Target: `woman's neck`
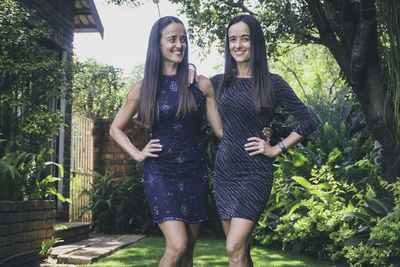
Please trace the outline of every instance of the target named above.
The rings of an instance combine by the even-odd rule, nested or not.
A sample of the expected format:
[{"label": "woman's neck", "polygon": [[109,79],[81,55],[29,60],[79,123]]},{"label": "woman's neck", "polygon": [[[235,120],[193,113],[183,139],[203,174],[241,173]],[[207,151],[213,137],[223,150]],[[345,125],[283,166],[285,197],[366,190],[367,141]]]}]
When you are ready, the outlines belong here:
[{"label": "woman's neck", "polygon": [[165,75],[176,75],[177,73],[178,68],[178,64],[177,63],[167,62],[163,62],[162,73]]},{"label": "woman's neck", "polygon": [[242,63],[238,63],[237,66],[237,77],[240,78],[250,78],[252,77],[252,73],[251,69],[250,62],[244,62]]}]

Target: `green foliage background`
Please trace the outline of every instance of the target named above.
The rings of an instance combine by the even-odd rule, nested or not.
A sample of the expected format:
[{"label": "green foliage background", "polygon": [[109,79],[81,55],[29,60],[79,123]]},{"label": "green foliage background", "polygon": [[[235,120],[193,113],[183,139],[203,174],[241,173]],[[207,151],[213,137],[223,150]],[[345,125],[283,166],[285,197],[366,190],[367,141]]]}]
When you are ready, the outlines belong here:
[{"label": "green foliage background", "polygon": [[64,92],[70,89],[65,77],[68,68],[59,60],[60,56],[53,50],[48,48],[50,31],[44,22],[35,17],[34,13],[26,11],[14,1],[8,0],[0,2],[0,113],[0,132],[8,142],[0,144],[0,156],[5,154],[5,146],[14,151],[20,149],[30,152],[37,153],[57,135],[60,124],[64,122],[62,116],[56,105],[57,101],[62,97]]},{"label": "green foliage background", "polygon": [[[380,161],[380,151],[374,148],[374,141],[366,127],[366,120],[360,106],[344,81],[343,75],[326,49],[311,45],[299,47],[295,45],[316,41],[310,18],[302,4],[289,1],[258,1],[266,5],[260,14],[271,44],[269,48],[271,69],[285,78],[316,116],[318,128],[308,139],[275,160],[275,183],[270,200],[254,232],[253,239],[261,245],[277,247],[349,264],[355,266],[397,266],[400,262],[399,238],[400,200],[400,182],[389,185],[384,181]],[[90,60],[86,62],[77,62],[73,69],[74,88],[71,92],[64,75],[70,70],[61,64],[57,53],[46,47],[50,33],[42,22],[10,0],[0,3],[0,132],[4,138],[0,144],[0,169],[1,195],[13,200],[22,199],[43,198],[55,192],[51,184],[56,178],[49,176],[43,180],[46,154],[43,150],[54,138],[63,119],[52,102],[63,97],[63,93],[72,92],[74,102],[74,112],[94,118],[112,117],[119,108],[131,83],[140,79],[142,66],[138,66],[130,80],[124,78],[121,70]],[[150,215],[139,176],[119,179],[107,174],[96,174],[96,181],[92,191],[84,193],[91,196],[90,210],[94,211],[96,231],[116,232],[126,231],[153,232]],[[191,16],[189,27],[199,46],[206,48],[208,43],[222,36],[221,28],[214,25],[225,25],[227,20],[237,11],[219,6],[217,1],[192,1],[192,5],[185,5],[184,11]],[[279,109],[272,125],[274,131],[272,143],[286,136],[297,122],[286,112]],[[209,197],[211,220],[204,225],[203,233],[217,235],[222,233],[212,194]],[[211,179],[213,162],[218,143],[206,123],[203,128],[208,145]],[[397,52],[398,41],[393,34],[382,35],[382,50],[387,53],[383,60]],[[206,27],[199,22],[211,18],[217,22]],[[388,84],[395,87],[396,75],[387,78]],[[385,65],[389,68],[397,70],[397,60]],[[390,92],[395,98],[393,104],[397,105],[397,90]],[[391,33],[399,31],[394,25],[389,25]],[[283,20],[291,22],[294,27],[285,27]],[[302,28],[303,38],[293,33]],[[340,20],[334,13],[327,13],[334,20]],[[135,6],[141,1],[127,1]],[[200,38],[206,33],[208,38]]]},{"label": "green foliage background", "polygon": [[0,144],[0,200],[25,200],[44,199],[51,195],[57,195],[60,200],[66,201],[62,195],[57,192],[54,182],[61,179],[50,174],[49,169],[50,165],[57,166],[62,176],[63,171],[62,166],[47,161],[53,150],[49,148],[51,143],[55,141],[64,120],[58,104],[70,90],[70,83],[65,79],[71,67],[61,62],[59,53],[52,49],[50,38],[52,33],[45,22],[37,17],[35,11],[25,9],[19,5],[17,1],[5,0],[0,3]]},{"label": "green foliage background", "polygon": [[74,62],[72,100],[72,106],[73,112],[93,119],[96,118],[113,118],[121,106],[124,99],[131,84],[126,77],[122,69],[96,62],[94,59],[89,59],[83,62],[75,61]]}]

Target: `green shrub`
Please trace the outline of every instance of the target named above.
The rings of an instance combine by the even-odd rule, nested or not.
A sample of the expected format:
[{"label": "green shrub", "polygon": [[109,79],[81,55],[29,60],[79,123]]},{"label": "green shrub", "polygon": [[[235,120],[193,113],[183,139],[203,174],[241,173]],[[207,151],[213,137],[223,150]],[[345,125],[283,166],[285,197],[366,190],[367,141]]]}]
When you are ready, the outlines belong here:
[{"label": "green shrub", "polygon": [[[347,261],[345,248],[369,241],[372,230],[382,218],[389,215],[396,201],[390,196],[388,187],[383,180],[378,155],[374,148],[374,142],[367,132],[361,112],[357,109],[357,105],[342,90],[333,106],[324,102],[312,102],[312,110],[317,111],[318,129],[314,135],[315,140],[306,144],[300,144],[290,150],[288,154],[277,157],[274,164],[276,168],[274,185],[271,196],[254,232],[253,237],[256,241],[264,245],[279,247],[287,250],[291,250],[337,261]],[[381,249],[376,246],[377,254]]]},{"label": "green shrub", "polygon": [[372,228],[369,240],[365,243],[361,243],[357,246],[349,246],[344,248],[345,253],[346,251],[345,257],[349,263],[353,266],[399,266],[400,262],[400,221],[395,222],[383,221]]},{"label": "green shrub", "polygon": [[0,122],[0,131],[9,143],[0,145],[0,157],[4,156],[6,145],[10,151],[23,150],[29,152],[37,153],[47,146],[58,134],[60,126],[63,122],[63,116],[56,104],[63,96],[63,92],[67,92],[71,89],[66,76],[70,68],[59,60],[60,55],[54,50],[50,49],[51,31],[45,22],[37,17],[34,11],[23,8],[16,0],[5,0],[0,2]]},{"label": "green shrub", "polygon": [[153,231],[152,217],[148,205],[144,190],[144,186],[141,180],[141,170],[137,176],[131,176],[115,178],[113,172],[106,172],[104,175],[94,172],[94,181],[91,189],[81,193],[90,197],[89,205],[87,209],[92,211],[94,230],[97,232],[138,232],[143,233]]},{"label": "green shrub", "polygon": [[50,171],[48,167],[52,165],[58,167],[62,178],[63,174],[63,169],[62,165],[47,161],[46,161],[50,153],[44,149],[39,154],[29,153],[24,151],[6,152],[4,157],[0,158],[0,200],[22,201],[23,200],[38,200],[47,198],[50,195],[55,195],[62,201],[69,201],[69,199],[65,199],[57,190],[55,186],[55,182],[61,179],[50,174],[45,175]]}]

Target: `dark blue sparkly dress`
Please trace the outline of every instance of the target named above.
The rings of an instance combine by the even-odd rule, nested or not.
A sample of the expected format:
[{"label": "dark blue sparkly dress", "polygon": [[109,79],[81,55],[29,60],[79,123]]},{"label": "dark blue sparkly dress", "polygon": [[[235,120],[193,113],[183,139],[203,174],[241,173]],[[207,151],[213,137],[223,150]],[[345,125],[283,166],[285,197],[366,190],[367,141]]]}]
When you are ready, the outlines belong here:
[{"label": "dark blue sparkly dress", "polygon": [[[251,78],[237,78],[232,81],[231,85],[223,90],[218,99],[218,109],[223,123],[223,136],[216,155],[213,183],[216,202],[221,220],[228,220],[234,218],[242,218],[257,222],[268,200],[273,183],[273,169],[271,159],[263,155],[250,156],[244,147],[249,137],[257,137],[264,139],[262,131],[265,126],[270,124],[273,114],[266,111],[257,113],[253,102],[252,83]],[[277,104],[290,111],[299,122],[295,132],[302,136],[306,136],[314,130],[316,126],[313,116],[309,110],[296,95],[292,89],[279,75],[271,74],[271,80]],[[214,88],[218,89],[223,75],[218,75],[211,78]]]},{"label": "dark blue sparkly dress", "polygon": [[201,133],[201,123],[205,108],[205,97],[198,87],[192,85],[189,89],[192,93],[197,104],[197,111],[182,118],[176,118],[179,101],[176,75],[164,75],[162,84],[160,102],[160,119],[153,124],[151,139],[159,139],[162,146],[162,151],[158,153],[158,158],[149,158],[145,159],[143,177],[147,197],[153,218],[153,223],[158,223],[169,220],[179,220],[189,223],[197,223],[207,219],[208,175],[204,142]]}]

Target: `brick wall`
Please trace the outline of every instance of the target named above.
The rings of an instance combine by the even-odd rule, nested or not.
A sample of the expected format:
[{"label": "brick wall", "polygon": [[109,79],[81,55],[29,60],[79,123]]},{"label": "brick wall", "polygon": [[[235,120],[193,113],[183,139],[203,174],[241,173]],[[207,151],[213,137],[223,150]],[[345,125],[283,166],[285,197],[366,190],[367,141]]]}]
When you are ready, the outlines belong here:
[{"label": "brick wall", "polygon": [[[115,172],[115,177],[128,176],[137,174],[136,163],[133,159],[131,159],[127,153],[113,140],[109,134],[109,129],[113,119],[98,119],[94,121],[94,128],[93,132],[94,140],[94,171],[104,174],[106,170]],[[131,120],[124,131],[128,137],[134,144],[134,145],[140,149],[144,147],[147,143],[149,135],[148,130],[134,120]]]},{"label": "brick wall", "polygon": [[36,200],[34,201],[0,201],[0,266],[20,266],[24,263],[34,261],[39,259],[39,252],[43,241],[49,241],[54,235],[53,226],[55,222],[55,201],[47,200]]}]

